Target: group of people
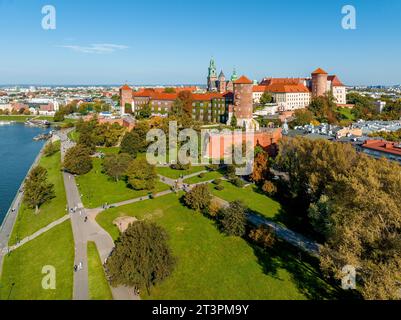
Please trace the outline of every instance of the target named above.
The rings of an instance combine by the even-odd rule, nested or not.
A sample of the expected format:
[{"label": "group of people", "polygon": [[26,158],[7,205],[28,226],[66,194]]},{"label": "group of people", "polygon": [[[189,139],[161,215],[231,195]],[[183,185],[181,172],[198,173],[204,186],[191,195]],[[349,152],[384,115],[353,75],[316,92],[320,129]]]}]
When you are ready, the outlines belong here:
[{"label": "group of people", "polygon": [[82,262],[78,262],[80,263],[78,265],[74,265],[74,272],[76,272],[83,269],[83,265]]}]

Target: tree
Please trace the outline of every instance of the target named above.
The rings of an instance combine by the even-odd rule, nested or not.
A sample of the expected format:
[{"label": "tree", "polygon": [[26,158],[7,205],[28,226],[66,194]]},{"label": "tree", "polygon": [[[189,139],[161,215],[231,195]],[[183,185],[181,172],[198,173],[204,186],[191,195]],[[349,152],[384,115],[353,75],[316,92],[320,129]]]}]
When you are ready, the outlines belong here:
[{"label": "tree", "polygon": [[270,170],[268,156],[266,152],[259,152],[256,156],[254,162],[253,170],[251,176],[250,175],[251,180],[255,182],[256,183],[260,183],[267,179],[270,173]]},{"label": "tree", "polygon": [[43,151],[43,155],[44,153],[45,157],[49,157],[55,154],[59,151],[60,151],[60,145],[52,142],[49,142],[46,146]]},{"label": "tree", "polygon": [[121,153],[119,154],[114,154],[108,155],[104,158],[103,163],[103,169],[105,173],[116,181],[117,181],[126,175],[127,170],[129,165],[132,160],[132,156],[126,153]]},{"label": "tree", "polygon": [[90,156],[90,150],[84,146],[79,144],[67,150],[64,161],[64,166],[65,170],[73,174],[83,175],[87,173],[91,170],[93,165],[92,160]]},{"label": "tree", "polygon": [[132,132],[127,132],[124,136],[121,142],[120,149],[121,153],[126,153],[132,156],[132,157],[136,157],[138,152],[140,151],[142,143],[138,133],[131,131]]},{"label": "tree", "polygon": [[192,111],[193,97],[191,92],[187,90],[185,90],[178,93],[178,101],[179,99],[182,103],[183,110],[187,115],[191,115]]},{"label": "tree", "polygon": [[231,127],[236,128],[237,126],[237,119],[235,115],[234,114],[231,118],[230,125]]},{"label": "tree", "polygon": [[268,196],[272,196],[277,192],[277,188],[271,181],[267,180],[265,180],[263,184],[262,189]]},{"label": "tree", "polygon": [[272,95],[268,92],[264,92],[261,97],[260,99],[260,103],[261,105],[265,105],[269,103],[272,103],[273,102],[273,98]]},{"label": "tree", "polygon": [[190,191],[185,194],[183,199],[185,204],[190,208],[196,211],[200,212],[207,208],[209,205],[211,201],[212,197],[207,184],[201,184],[196,186]]},{"label": "tree", "polygon": [[147,119],[151,117],[152,116],[152,112],[151,108],[150,103],[146,103],[146,104],[142,106],[138,113],[138,118],[141,119]]},{"label": "tree", "polygon": [[31,209],[35,208],[35,213],[38,213],[39,207],[47,201],[55,197],[54,190],[54,185],[48,182],[47,179],[48,174],[46,169],[40,166],[36,166],[38,167],[33,168],[28,177],[25,183],[24,188],[24,196],[23,200],[26,205]]},{"label": "tree", "polygon": [[63,122],[65,119],[65,115],[63,111],[64,110],[59,110],[55,113],[54,118],[54,122]]},{"label": "tree", "polygon": [[128,167],[127,172],[128,181],[132,188],[136,190],[153,190],[156,184],[157,178],[156,169],[155,171],[155,166],[151,165],[144,159],[136,159],[130,162]]},{"label": "tree", "polygon": [[123,233],[117,241],[115,247],[107,261],[105,267],[109,280],[112,286],[116,287],[120,285],[139,288],[137,289],[146,289],[148,294],[150,294],[151,287],[159,283],[168,277],[173,271],[176,261],[172,254],[168,244],[168,235],[161,227],[153,223],[142,221],[137,221],[129,226],[127,230]]},{"label": "tree", "polygon": [[[357,289],[365,299],[399,299],[401,272],[401,207],[399,201],[401,197],[401,172],[399,164],[382,159],[377,160],[366,155],[357,153],[351,145],[334,143],[322,140],[313,141],[296,137],[295,139],[284,139],[280,143],[280,151],[276,163],[279,168],[289,174],[288,187],[295,197],[305,203],[307,217],[314,230],[322,236],[324,244],[320,251],[320,264],[323,271],[339,280],[344,277],[342,270],[347,264],[357,268]],[[297,213],[303,213],[302,206],[298,207]]]},{"label": "tree", "polygon": [[246,220],[246,207],[242,202],[237,200],[237,201],[230,202],[229,206],[221,210],[221,214],[222,218],[221,223],[223,231],[228,235],[237,236],[243,236],[245,232]]},{"label": "tree", "polygon": [[276,241],[276,238],[274,230],[270,227],[264,225],[260,225],[258,228],[254,229],[251,230],[249,234],[249,238],[264,249],[271,248],[273,247]]},{"label": "tree", "polygon": [[133,132],[138,134],[140,143],[139,142],[139,147],[138,152],[146,152],[149,144],[147,141],[147,133],[148,133],[150,129],[150,125],[148,121],[140,121],[142,122],[138,122],[133,130]]},{"label": "tree", "polygon": [[294,125],[298,126],[309,125],[314,120],[314,116],[312,112],[310,110],[304,109],[299,109],[295,111],[294,116],[295,116]]}]

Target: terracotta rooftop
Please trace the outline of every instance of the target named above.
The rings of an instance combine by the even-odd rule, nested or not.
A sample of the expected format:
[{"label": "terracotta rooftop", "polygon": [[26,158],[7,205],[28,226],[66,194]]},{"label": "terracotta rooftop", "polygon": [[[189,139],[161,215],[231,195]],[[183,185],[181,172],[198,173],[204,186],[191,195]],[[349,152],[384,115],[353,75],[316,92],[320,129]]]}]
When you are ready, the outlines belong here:
[{"label": "terracotta rooftop", "polygon": [[336,75],[330,75],[329,77],[328,75],[328,80],[331,81],[333,86],[344,86],[344,85]]},{"label": "terracotta rooftop", "polygon": [[320,68],[316,69],[316,70],[312,72],[312,76],[314,74],[329,74],[327,72]]},{"label": "terracotta rooftop", "polygon": [[401,157],[401,144],[399,143],[391,142],[380,140],[366,140],[362,147],[365,148],[373,150],[391,154],[396,155]]},{"label": "terracotta rooftop", "polygon": [[236,84],[253,84],[253,80],[252,82],[250,79],[243,75],[244,76],[242,76],[238,79],[233,82]]},{"label": "terracotta rooftop", "polygon": [[126,84],[124,85],[119,89],[124,90],[132,90],[132,88],[130,87]]},{"label": "terracotta rooftop", "polygon": [[266,91],[276,93],[309,93],[310,91],[306,86],[300,83],[296,84],[289,84],[275,83],[277,84],[272,84],[266,87]]}]

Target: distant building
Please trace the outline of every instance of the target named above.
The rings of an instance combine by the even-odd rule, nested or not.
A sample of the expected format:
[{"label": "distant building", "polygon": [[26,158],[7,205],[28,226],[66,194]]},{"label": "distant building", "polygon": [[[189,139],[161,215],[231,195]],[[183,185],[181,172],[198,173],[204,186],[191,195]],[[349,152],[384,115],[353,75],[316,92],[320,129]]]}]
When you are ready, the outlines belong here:
[{"label": "distant building", "polygon": [[364,144],[361,145],[358,149],[360,151],[376,158],[386,158],[392,161],[396,161],[401,163],[401,143],[397,143],[380,140],[366,140]]}]

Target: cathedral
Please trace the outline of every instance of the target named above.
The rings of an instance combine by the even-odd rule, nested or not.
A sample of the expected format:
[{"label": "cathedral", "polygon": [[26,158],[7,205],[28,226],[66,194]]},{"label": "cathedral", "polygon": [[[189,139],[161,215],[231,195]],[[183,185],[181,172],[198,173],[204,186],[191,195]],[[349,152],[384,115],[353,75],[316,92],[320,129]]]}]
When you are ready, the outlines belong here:
[{"label": "cathedral", "polygon": [[207,86],[207,90],[211,92],[216,92],[223,93],[227,91],[233,91],[233,84],[238,78],[237,74],[235,69],[234,68],[233,73],[230,79],[227,82],[224,74],[222,70],[219,75],[218,77],[217,75],[217,71],[214,59],[212,58],[209,65],[208,71]]}]

